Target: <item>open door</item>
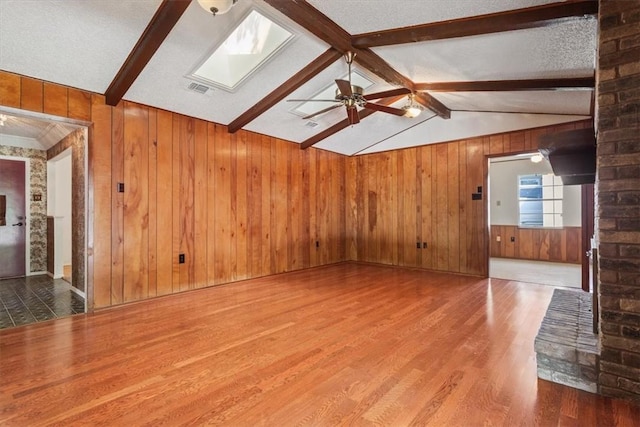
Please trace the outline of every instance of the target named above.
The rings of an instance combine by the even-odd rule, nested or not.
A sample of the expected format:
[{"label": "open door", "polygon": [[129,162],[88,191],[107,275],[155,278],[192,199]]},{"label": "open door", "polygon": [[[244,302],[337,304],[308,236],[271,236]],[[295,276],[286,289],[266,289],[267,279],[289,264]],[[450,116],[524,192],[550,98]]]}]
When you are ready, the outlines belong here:
[{"label": "open door", "polygon": [[26,186],[25,173],[25,162],[21,160],[14,160],[0,159],[0,279],[26,275],[26,209],[25,190]]}]

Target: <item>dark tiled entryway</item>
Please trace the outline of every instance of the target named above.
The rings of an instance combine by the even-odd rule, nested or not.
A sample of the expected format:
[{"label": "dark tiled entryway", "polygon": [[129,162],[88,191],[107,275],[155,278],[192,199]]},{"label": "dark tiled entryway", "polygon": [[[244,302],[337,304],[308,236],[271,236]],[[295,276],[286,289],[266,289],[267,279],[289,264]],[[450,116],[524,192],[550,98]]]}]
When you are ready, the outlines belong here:
[{"label": "dark tiled entryway", "polygon": [[71,285],[63,280],[51,278],[44,275],[19,278],[0,280],[0,329],[23,325],[67,316],[84,312],[84,299],[79,295],[71,290]]}]

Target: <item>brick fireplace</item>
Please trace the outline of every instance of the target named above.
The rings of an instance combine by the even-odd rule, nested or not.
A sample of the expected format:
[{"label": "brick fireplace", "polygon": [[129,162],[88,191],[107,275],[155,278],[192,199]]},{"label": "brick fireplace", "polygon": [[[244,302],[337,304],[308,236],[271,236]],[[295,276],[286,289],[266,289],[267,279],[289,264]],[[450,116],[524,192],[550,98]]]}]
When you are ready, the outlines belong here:
[{"label": "brick fireplace", "polygon": [[606,395],[627,398],[640,402],[640,2],[624,0],[599,0],[599,45],[596,79],[597,174],[596,179],[596,234],[599,248],[600,314],[600,340],[601,348],[598,391]]}]

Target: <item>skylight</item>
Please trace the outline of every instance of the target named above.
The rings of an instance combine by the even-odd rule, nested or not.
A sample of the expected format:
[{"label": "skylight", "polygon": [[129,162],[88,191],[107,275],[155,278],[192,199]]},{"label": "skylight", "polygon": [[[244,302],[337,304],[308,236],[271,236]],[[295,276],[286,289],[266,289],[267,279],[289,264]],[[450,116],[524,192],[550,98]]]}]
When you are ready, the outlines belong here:
[{"label": "skylight", "polygon": [[256,70],[292,38],[293,34],[253,9],[226,39],[190,76],[196,79],[231,91],[236,89],[248,76]]},{"label": "skylight", "polygon": [[[319,111],[332,105],[332,104],[325,102],[320,102],[308,101],[300,104],[290,111],[303,117]],[[359,86],[364,90],[373,85],[374,83],[356,71],[352,71],[351,80],[352,85]],[[337,85],[333,83],[314,96],[310,99],[316,99],[331,100],[335,98]],[[348,81],[348,77],[346,74],[343,79]]]}]

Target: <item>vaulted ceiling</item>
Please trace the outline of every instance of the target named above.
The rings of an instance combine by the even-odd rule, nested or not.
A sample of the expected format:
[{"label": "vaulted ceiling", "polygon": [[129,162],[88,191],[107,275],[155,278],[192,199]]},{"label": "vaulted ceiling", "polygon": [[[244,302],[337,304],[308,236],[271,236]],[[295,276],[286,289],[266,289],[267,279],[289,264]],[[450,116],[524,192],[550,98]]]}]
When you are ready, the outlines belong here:
[{"label": "vaulted ceiling", "polygon": [[[453,0],[240,0],[228,13],[213,17],[195,1],[127,0],[115,2],[100,0],[17,1],[0,0],[0,69],[107,95],[109,104],[125,99],[227,125],[231,133],[244,129],[348,155],[376,152],[577,120],[592,116],[598,6],[596,1],[501,0],[479,1]],[[296,37],[232,92],[214,87],[204,95],[188,89],[193,80],[188,77],[253,8],[291,31]],[[306,120],[293,110],[301,104],[286,99],[309,99],[347,75],[344,52],[355,52],[354,70],[372,82],[365,94],[406,87],[426,109],[417,119],[364,109],[359,112],[361,122],[350,126],[342,107]],[[399,108],[407,103],[407,95],[376,100]]]}]

